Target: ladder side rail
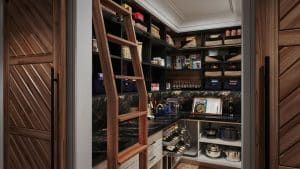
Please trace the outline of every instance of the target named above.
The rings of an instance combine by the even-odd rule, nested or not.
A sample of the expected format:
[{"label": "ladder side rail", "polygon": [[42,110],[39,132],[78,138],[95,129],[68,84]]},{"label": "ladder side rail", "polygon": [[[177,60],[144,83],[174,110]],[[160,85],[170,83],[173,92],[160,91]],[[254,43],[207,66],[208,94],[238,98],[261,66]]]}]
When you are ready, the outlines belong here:
[{"label": "ladder side rail", "polygon": [[100,51],[99,56],[103,73],[105,90],[107,98],[107,168],[112,169],[118,169],[119,166],[117,156],[118,158],[118,151],[119,147],[118,142],[118,114],[119,110],[118,105],[119,105],[118,100],[118,95],[112,65],[110,55],[108,41],[104,24],[102,9],[102,5],[100,0],[93,0],[93,19],[96,36],[98,46]]},{"label": "ladder side rail", "polygon": [[[137,88],[139,97],[139,111],[146,111],[147,109],[147,104],[148,100],[146,87],[145,82],[145,80],[137,80],[136,83]],[[148,133],[148,121],[146,116],[140,116],[139,119],[139,143],[143,145],[147,145]],[[139,55],[138,48],[136,47],[130,47],[132,59],[132,62],[135,76],[140,76],[144,78],[143,70],[142,69]],[[124,21],[125,23],[125,27],[127,35],[129,41],[135,42],[137,43],[135,32],[133,25],[132,17],[130,15],[129,17],[125,17]],[[146,151],[141,152],[139,157],[140,159],[139,161],[140,169],[147,169],[148,167],[148,163],[147,165],[148,160],[148,156],[147,149],[144,150]]]}]

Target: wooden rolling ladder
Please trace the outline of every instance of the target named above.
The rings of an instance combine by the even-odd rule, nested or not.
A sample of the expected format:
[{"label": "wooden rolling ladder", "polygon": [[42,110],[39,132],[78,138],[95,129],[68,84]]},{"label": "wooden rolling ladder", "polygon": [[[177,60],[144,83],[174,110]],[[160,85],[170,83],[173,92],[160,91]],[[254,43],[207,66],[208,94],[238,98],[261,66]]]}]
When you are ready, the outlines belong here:
[{"label": "wooden rolling ladder", "polygon": [[[138,52],[138,47],[134,28],[132,18],[130,12],[111,0],[93,0],[93,22],[98,46],[100,51],[99,55],[103,73],[105,89],[107,97],[107,169],[118,169],[120,165],[139,153],[139,169],[147,169],[147,139],[148,135],[147,126],[147,94],[143,72]],[[125,114],[119,116],[119,110],[118,95],[115,79],[122,79],[135,80],[139,97],[139,104],[138,111]],[[134,72],[134,76],[114,75],[109,48],[108,41],[130,47]],[[138,118],[139,125],[139,142],[127,149],[119,153],[118,136],[119,128],[118,130],[119,123]],[[114,11],[119,15],[123,16],[124,20],[124,25],[127,34],[128,40],[123,39],[114,35],[106,33],[105,25],[102,10],[104,6]]]}]

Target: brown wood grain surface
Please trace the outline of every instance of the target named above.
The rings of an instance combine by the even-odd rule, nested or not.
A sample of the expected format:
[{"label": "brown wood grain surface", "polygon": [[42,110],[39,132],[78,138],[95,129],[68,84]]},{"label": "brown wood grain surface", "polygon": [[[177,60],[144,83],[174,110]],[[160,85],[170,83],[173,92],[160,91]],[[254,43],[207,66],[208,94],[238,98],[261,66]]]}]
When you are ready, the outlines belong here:
[{"label": "brown wood grain surface", "polygon": [[66,135],[65,131],[66,127],[65,92],[65,61],[66,57],[65,48],[66,44],[65,27],[65,0],[10,0],[5,2],[5,91],[4,108],[5,120],[5,169],[66,169]]},{"label": "brown wood grain surface", "polygon": [[284,19],[282,18],[287,15],[292,8],[298,3],[299,3],[299,0],[280,0],[280,19]]},{"label": "brown wood grain surface", "polygon": [[294,30],[290,30],[280,31],[279,34],[279,46],[289,46],[300,45],[300,30],[298,29]]},{"label": "brown wood grain surface", "polygon": [[279,52],[280,66],[280,74],[283,74],[289,67],[295,63],[300,60],[300,54],[299,56],[300,50],[300,46],[294,46],[290,47],[285,47],[281,48]]},{"label": "brown wood grain surface", "polygon": [[281,0],[280,3],[280,28],[281,30],[288,29],[295,29],[300,28],[300,21],[299,23],[300,15],[299,11],[300,9],[300,4],[298,0]]},{"label": "brown wood grain surface", "polygon": [[270,128],[277,128],[280,130],[270,139],[277,139],[279,140],[278,144],[272,144],[270,149],[276,150],[278,154],[269,154],[273,157],[276,157],[278,162],[274,166],[273,168],[286,169],[293,169],[300,168],[300,137],[299,133],[300,127],[300,105],[299,107],[300,99],[300,54],[299,56],[300,49],[300,43],[299,39],[300,35],[300,2],[295,0],[281,0],[277,3],[279,4],[280,17],[278,20],[278,28],[280,29],[278,32],[278,48],[273,48],[273,50],[278,52],[278,65],[275,64],[271,67],[279,70],[275,75],[278,79],[277,83],[279,84],[277,89],[279,93],[278,98],[278,104],[273,106],[278,106],[278,111],[272,112],[278,119],[277,123],[270,126]]}]

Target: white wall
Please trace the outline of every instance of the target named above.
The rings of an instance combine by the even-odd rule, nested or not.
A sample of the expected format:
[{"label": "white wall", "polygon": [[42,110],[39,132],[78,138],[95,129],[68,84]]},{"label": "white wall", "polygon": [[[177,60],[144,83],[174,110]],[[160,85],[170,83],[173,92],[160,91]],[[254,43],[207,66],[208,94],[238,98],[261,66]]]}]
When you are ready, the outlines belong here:
[{"label": "white wall", "polygon": [[92,0],[74,0],[76,1],[69,0],[68,27],[68,100],[68,117],[69,121],[68,130],[68,149],[69,157],[68,159],[69,169],[92,169]]},{"label": "white wall", "polygon": [[4,168],[3,167],[3,152],[4,154],[3,147],[3,127],[4,129],[3,120],[3,84],[3,48],[3,2],[4,1],[0,0],[0,169]]}]

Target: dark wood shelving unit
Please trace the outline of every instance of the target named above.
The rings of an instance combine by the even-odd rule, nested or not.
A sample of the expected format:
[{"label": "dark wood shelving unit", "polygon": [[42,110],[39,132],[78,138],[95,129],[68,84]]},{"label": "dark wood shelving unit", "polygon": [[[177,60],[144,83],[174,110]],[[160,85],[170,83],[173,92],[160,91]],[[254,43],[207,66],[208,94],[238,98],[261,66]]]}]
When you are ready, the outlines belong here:
[{"label": "dark wood shelving unit", "polygon": [[[143,42],[142,53],[142,65],[145,77],[146,86],[149,93],[151,90],[151,83],[160,83],[160,91],[171,91],[166,89],[167,83],[170,83],[172,88],[172,80],[180,80],[180,76],[184,80],[197,81],[201,82],[201,88],[196,90],[206,90],[205,85],[205,65],[212,64],[220,64],[222,72],[224,72],[224,65],[229,64],[240,64],[242,61],[226,61],[224,54],[222,60],[214,63],[205,63],[205,56],[209,49],[214,49],[221,50],[240,49],[242,45],[240,44],[209,46],[204,46],[204,42],[205,38],[208,34],[217,32],[223,35],[226,29],[233,29],[241,27],[236,27],[216,29],[192,32],[184,33],[177,33],[171,29],[150,13],[135,2],[131,1],[126,3],[132,7],[132,12],[140,12],[144,14],[145,22],[142,24],[147,27],[148,31],[146,32],[136,27],[135,31],[138,41]],[[129,75],[133,74],[132,64],[131,59],[122,58],[122,46],[110,43],[111,55],[115,74]],[[182,55],[187,56],[193,54],[198,54],[200,57],[201,65],[201,69],[184,69],[180,70],[174,69],[174,57]],[[124,25],[119,17],[109,12],[104,12],[104,20],[105,18],[107,32],[121,37],[126,39]],[[101,68],[97,52],[93,52],[93,95],[103,95],[103,92],[95,91],[95,85],[99,85],[98,77],[101,72]],[[176,46],[177,40],[191,35],[193,36],[197,36],[197,46],[193,48],[180,48]],[[151,63],[151,60],[155,57],[160,57],[165,59],[165,65],[167,65],[167,57],[171,57],[172,63],[171,62],[172,67],[162,66]],[[135,91],[126,91],[121,80],[117,80],[118,93],[122,94],[135,93]],[[151,34],[151,24],[155,24],[160,30],[160,39]],[[171,36],[175,42],[175,46],[170,45],[166,40],[167,33]],[[117,0],[118,4],[122,4],[123,0]],[[219,79],[229,78],[222,75]],[[207,79],[215,78],[217,77],[210,77]]]},{"label": "dark wood shelving unit", "polygon": [[201,51],[207,49],[205,50],[210,49],[219,49],[230,48],[234,48],[241,47],[241,44],[235,44],[231,45],[224,45],[210,46],[206,46],[191,48],[185,48],[175,49],[179,52],[190,52]]}]

